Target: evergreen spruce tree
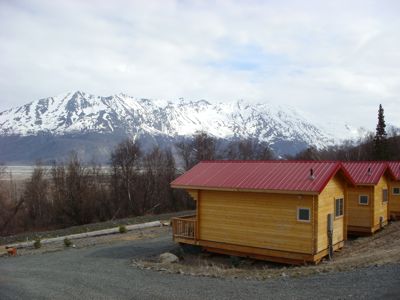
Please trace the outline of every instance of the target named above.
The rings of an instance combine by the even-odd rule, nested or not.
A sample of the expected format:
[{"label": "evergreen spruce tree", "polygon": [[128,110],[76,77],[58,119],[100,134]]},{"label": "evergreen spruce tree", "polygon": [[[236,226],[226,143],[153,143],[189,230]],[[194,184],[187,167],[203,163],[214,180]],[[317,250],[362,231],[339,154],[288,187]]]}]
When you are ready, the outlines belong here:
[{"label": "evergreen spruce tree", "polygon": [[379,160],[387,160],[388,158],[387,139],[386,126],[384,118],[384,110],[381,104],[379,105],[378,118],[378,123],[376,129],[376,133],[374,139],[374,155],[374,159]]}]

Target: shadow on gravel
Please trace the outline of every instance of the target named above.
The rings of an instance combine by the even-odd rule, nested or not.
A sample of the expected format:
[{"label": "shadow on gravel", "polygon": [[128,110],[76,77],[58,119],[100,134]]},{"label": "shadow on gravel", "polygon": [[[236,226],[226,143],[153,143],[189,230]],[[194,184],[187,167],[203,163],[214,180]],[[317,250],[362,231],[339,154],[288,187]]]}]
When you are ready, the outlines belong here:
[{"label": "shadow on gravel", "polygon": [[139,246],[134,244],[117,246],[112,246],[94,251],[90,255],[90,257],[106,258],[115,259],[128,259],[141,257],[148,256],[158,255],[162,253],[170,251],[176,248],[177,246],[171,243],[166,244],[164,243],[150,243],[143,245],[143,244]]}]

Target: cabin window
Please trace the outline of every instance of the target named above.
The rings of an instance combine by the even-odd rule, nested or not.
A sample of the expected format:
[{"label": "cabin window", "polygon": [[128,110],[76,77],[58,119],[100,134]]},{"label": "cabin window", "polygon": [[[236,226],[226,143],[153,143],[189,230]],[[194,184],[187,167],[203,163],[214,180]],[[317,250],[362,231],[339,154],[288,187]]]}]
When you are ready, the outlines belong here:
[{"label": "cabin window", "polygon": [[395,195],[400,195],[400,188],[398,187],[394,187],[392,192],[394,196]]},{"label": "cabin window", "polygon": [[359,204],[362,205],[368,205],[369,203],[369,196],[367,195],[360,195],[359,198]]},{"label": "cabin window", "polygon": [[342,198],[337,198],[339,199],[335,199],[335,217],[339,217],[343,216],[344,206],[344,199]]},{"label": "cabin window", "polygon": [[387,189],[383,189],[382,192],[382,202],[384,203],[388,202],[388,191]]},{"label": "cabin window", "polygon": [[308,208],[298,208],[297,213],[297,220],[300,221],[309,222],[310,220],[310,209]]}]

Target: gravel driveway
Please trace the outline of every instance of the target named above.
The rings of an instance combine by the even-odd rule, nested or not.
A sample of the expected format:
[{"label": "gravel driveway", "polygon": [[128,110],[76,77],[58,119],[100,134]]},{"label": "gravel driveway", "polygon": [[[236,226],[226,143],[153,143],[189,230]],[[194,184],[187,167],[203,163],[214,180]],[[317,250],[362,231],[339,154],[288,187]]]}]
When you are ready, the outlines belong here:
[{"label": "gravel driveway", "polygon": [[365,299],[387,298],[400,299],[400,265],[394,264],[355,270],[350,272],[335,273],[301,278],[283,278],[267,281],[253,281],[234,279],[220,279],[177,275],[137,269],[131,266],[131,259],[167,251],[175,247],[169,235],[159,238],[115,243],[111,245],[99,245],[91,248],[71,249],[64,251],[42,254],[0,258],[0,299],[191,299],[274,299],[278,298],[293,299],[327,298],[332,299],[354,298]]}]

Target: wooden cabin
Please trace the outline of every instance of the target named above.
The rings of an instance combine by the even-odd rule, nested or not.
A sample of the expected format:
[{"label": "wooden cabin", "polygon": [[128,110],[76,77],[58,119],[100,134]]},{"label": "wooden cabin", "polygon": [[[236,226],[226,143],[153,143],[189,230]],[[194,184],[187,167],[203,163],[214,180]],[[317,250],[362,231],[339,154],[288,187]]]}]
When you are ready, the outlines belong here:
[{"label": "wooden cabin", "polygon": [[347,207],[347,229],[349,233],[358,235],[371,234],[388,224],[388,203],[389,199],[388,194],[389,184],[391,177],[391,173],[386,162],[346,162],[342,165],[354,182],[356,186],[348,186],[346,191]]},{"label": "wooden cabin", "polygon": [[342,248],[347,237],[345,210],[345,185],[353,182],[338,162],[266,161],[209,161],[198,164],[170,184],[174,188],[185,189],[196,202],[196,215],[172,219],[173,238],[177,243],[197,245],[207,251],[286,263],[301,263],[308,262],[317,263],[331,251]]},{"label": "wooden cabin", "polygon": [[398,161],[396,162],[389,162],[388,165],[391,172],[393,176],[393,178],[389,183],[389,218],[396,220],[400,219],[400,162]]}]

